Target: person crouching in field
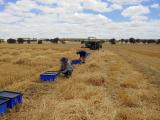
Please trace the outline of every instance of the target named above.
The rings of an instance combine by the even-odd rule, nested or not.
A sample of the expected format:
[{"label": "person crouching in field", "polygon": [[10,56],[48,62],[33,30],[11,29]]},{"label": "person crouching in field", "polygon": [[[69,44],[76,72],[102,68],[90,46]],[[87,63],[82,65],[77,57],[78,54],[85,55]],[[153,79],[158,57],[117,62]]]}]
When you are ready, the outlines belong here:
[{"label": "person crouching in field", "polygon": [[67,76],[68,78],[72,75],[73,69],[73,68],[68,59],[69,58],[63,57],[60,59],[61,66],[59,72],[60,73],[64,74],[66,78]]},{"label": "person crouching in field", "polygon": [[87,55],[87,52],[83,50],[81,50],[76,53],[79,54],[80,56],[79,60],[80,59],[82,63],[85,63]]}]

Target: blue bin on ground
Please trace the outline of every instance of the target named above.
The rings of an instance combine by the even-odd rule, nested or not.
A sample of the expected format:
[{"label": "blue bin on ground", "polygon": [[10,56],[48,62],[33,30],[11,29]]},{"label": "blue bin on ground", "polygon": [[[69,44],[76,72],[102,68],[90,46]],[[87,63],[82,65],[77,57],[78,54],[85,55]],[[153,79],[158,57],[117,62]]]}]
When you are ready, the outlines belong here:
[{"label": "blue bin on ground", "polygon": [[9,100],[7,104],[7,108],[12,108],[18,104],[21,104],[22,102],[22,95],[23,97],[22,93],[15,92],[9,91],[0,91],[0,98],[10,99]]},{"label": "blue bin on ground", "polygon": [[0,98],[0,115],[2,115],[6,112],[7,108],[7,106],[9,99],[4,98]]},{"label": "blue bin on ground", "polygon": [[81,60],[72,60],[71,63],[71,65],[76,65],[81,64]]},{"label": "blue bin on ground", "polygon": [[49,71],[42,73],[40,76],[40,80],[45,81],[54,81],[58,76],[58,72],[56,71]]}]

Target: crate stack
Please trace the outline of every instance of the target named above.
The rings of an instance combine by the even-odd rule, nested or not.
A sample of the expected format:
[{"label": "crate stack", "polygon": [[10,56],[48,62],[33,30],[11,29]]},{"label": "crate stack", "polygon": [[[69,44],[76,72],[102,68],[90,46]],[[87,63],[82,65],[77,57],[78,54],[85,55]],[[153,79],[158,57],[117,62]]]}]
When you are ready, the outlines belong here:
[{"label": "crate stack", "polygon": [[17,104],[21,104],[22,102],[22,95],[23,97],[22,93],[10,91],[0,91],[0,115],[2,115],[8,110],[6,109],[11,109],[15,107]]}]

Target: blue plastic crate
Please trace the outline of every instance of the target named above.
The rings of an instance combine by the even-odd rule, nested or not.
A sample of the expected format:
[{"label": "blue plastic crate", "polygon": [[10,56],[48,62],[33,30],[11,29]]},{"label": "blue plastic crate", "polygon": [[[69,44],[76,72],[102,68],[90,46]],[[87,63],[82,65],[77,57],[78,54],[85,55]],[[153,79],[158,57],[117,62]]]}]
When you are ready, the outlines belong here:
[{"label": "blue plastic crate", "polygon": [[0,99],[0,115],[2,115],[6,112],[7,108],[7,106],[9,99],[1,98]]},{"label": "blue plastic crate", "polygon": [[81,60],[72,60],[71,63],[71,65],[76,65],[81,64]]},{"label": "blue plastic crate", "polygon": [[9,99],[8,103],[7,104],[7,108],[12,108],[18,104],[21,104],[22,102],[22,93],[15,92],[9,91],[2,91],[0,92],[0,96],[1,98],[5,98]]},{"label": "blue plastic crate", "polygon": [[40,76],[40,80],[45,81],[54,81],[58,76],[58,72],[56,71],[49,71],[42,73]]}]

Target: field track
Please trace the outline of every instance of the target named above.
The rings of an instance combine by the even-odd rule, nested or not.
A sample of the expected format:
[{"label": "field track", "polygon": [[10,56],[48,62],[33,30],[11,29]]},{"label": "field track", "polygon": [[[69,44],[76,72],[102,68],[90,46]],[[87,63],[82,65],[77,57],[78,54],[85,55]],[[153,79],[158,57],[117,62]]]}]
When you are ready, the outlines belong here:
[{"label": "field track", "polygon": [[60,78],[55,82],[51,83],[44,83],[39,81],[38,77],[40,72],[47,70],[58,69],[59,65],[59,58],[63,56],[67,56],[71,59],[76,58],[75,52],[81,45],[73,44],[67,45],[33,45],[29,46],[11,45],[0,45],[0,65],[2,66],[0,69],[0,85],[2,89],[18,90],[24,92],[24,102],[22,106],[19,106],[13,110],[9,111],[0,119],[5,120],[64,120],[62,119],[71,120],[160,120],[160,72],[160,46],[156,45],[105,45],[102,50],[94,52],[87,60],[87,65],[75,66],[74,74],[70,79]]}]

